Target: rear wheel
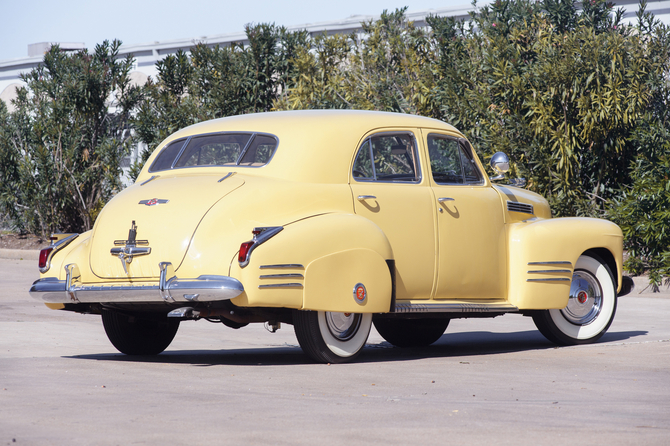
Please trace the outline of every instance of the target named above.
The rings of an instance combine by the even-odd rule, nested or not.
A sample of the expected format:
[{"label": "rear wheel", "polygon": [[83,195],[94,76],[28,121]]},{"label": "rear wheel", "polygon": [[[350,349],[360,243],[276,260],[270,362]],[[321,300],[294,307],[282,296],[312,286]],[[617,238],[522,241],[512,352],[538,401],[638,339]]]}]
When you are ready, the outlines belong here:
[{"label": "rear wheel", "polygon": [[416,347],[427,346],[434,343],[443,335],[449,323],[449,319],[424,318],[422,319],[408,319],[380,318],[374,320],[375,327],[379,333],[386,341],[395,346],[400,347]]},{"label": "rear wheel", "polygon": [[138,313],[134,314],[123,313],[103,308],[102,315],[103,326],[110,341],[120,352],[129,355],[155,355],[160,353],[168,347],[174,338],[179,327],[179,319],[169,318],[163,314],[159,315]]},{"label": "rear wheel", "polygon": [[595,255],[582,255],[577,261],[573,275],[568,303],[566,308],[537,311],[533,316],[533,321],[541,333],[549,340],[559,345],[572,345],[593,343],[603,336],[611,324],[616,311],[617,299],[615,280],[611,271],[605,262]]},{"label": "rear wheel", "polygon": [[340,363],[349,361],[356,357],[364,346],[370,331],[372,320],[372,314],[344,313],[318,311],[303,311],[295,310],[293,316],[293,323],[296,336],[301,347],[308,356],[317,362],[324,363]]}]

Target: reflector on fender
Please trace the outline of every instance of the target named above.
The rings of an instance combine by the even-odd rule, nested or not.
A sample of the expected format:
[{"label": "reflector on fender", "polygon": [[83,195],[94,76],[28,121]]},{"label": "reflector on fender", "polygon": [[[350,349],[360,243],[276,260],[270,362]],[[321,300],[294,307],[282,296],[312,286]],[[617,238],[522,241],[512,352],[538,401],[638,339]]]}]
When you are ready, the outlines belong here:
[{"label": "reflector on fender", "polygon": [[238,261],[241,267],[245,267],[249,262],[251,254],[255,248],[283,230],[283,227],[279,226],[280,227],[257,227],[252,230],[253,237],[252,241],[242,242],[238,256]]}]

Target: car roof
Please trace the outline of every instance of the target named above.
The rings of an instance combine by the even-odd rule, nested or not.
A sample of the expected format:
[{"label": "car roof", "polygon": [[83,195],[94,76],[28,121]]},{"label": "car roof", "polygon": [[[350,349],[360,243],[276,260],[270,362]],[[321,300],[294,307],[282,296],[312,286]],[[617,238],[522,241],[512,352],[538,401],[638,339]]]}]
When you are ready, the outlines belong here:
[{"label": "car roof", "polygon": [[[461,135],[454,127],[436,119],[407,114],[371,111],[351,110],[305,110],[303,111],[286,111],[250,114],[216,119],[195,124],[178,131],[165,140],[160,147],[173,140],[193,135],[232,131],[239,132],[257,132],[273,134],[279,139],[277,150],[272,160],[265,166],[258,168],[243,167],[232,169],[247,174],[268,176],[300,181],[326,183],[347,183],[352,158],[364,135],[370,131],[406,128],[423,128],[447,131]],[[151,164],[156,155],[156,151],[150,158],[147,165]]]}]

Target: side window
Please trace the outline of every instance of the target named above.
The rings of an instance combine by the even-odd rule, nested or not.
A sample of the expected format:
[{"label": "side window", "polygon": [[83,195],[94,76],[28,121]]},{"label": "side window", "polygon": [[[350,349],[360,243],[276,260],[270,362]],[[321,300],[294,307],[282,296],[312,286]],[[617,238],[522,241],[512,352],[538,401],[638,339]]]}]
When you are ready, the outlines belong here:
[{"label": "side window", "polygon": [[472,154],[472,149],[469,145],[465,146],[466,145],[461,144],[461,155],[464,178],[465,182],[471,184],[481,184],[483,179],[477,167]]},{"label": "side window", "polygon": [[355,161],[353,170],[353,174],[354,178],[366,179],[370,180],[374,180],[374,172],[372,168],[370,146],[370,139],[367,139],[360,148]]},{"label": "side window", "polygon": [[359,149],[353,168],[353,177],[358,181],[408,182],[420,182],[420,172],[415,140],[411,133],[395,133],[375,135],[366,139]]},{"label": "side window", "polygon": [[470,147],[463,144],[457,139],[431,134],[427,138],[431,169],[434,181],[439,184],[482,184],[482,177],[478,169],[472,156]]}]

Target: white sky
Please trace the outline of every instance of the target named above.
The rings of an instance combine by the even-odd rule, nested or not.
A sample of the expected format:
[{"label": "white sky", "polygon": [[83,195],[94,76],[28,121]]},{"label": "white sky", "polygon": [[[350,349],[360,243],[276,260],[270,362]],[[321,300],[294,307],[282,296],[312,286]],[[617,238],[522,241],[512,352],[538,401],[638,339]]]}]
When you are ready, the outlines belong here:
[{"label": "white sky", "polygon": [[246,23],[274,23],[278,25],[289,26],[343,19],[353,15],[378,15],[385,9],[392,10],[405,6],[409,7],[408,12],[447,8],[471,4],[469,0],[289,0],[164,0],[0,0],[0,61],[28,57],[27,44],[42,42],[84,42],[89,49],[104,40],[120,39],[125,44],[132,44],[242,32]]}]

